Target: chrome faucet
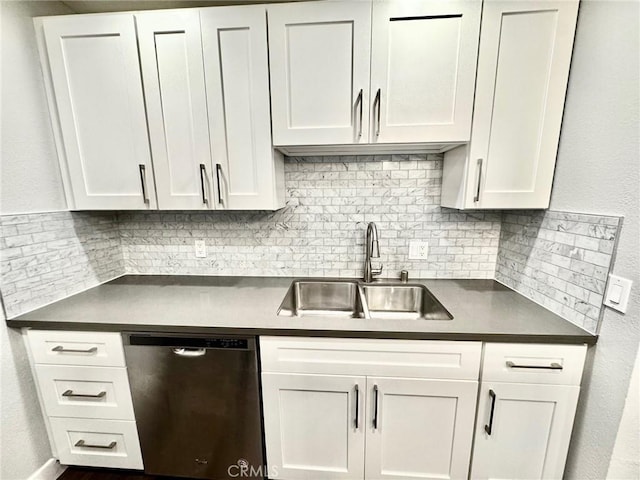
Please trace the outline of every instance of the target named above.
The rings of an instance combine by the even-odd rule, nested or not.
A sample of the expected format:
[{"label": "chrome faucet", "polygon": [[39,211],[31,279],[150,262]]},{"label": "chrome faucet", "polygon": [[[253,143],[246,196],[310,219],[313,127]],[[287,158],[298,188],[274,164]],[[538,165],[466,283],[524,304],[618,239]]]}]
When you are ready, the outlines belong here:
[{"label": "chrome faucet", "polygon": [[369,283],[373,281],[373,276],[381,275],[383,267],[381,263],[379,268],[373,268],[371,261],[372,258],[380,258],[377,227],[374,222],[370,222],[367,227],[366,236],[366,255],[364,269],[364,282]]}]

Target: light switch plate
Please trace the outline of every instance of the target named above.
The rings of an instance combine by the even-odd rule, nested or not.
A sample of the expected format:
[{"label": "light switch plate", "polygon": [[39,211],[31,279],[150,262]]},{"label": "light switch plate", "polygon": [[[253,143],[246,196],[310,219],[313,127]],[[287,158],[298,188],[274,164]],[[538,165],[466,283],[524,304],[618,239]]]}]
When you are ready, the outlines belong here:
[{"label": "light switch plate", "polygon": [[627,306],[633,282],[631,280],[610,274],[604,301],[604,305],[621,312],[626,313]]},{"label": "light switch plate", "polygon": [[195,257],[200,258],[206,258],[207,254],[206,248],[206,244],[204,240],[195,240]]},{"label": "light switch plate", "polygon": [[428,258],[428,242],[415,240],[411,240],[409,243],[409,254],[408,258],[415,260],[423,260]]}]

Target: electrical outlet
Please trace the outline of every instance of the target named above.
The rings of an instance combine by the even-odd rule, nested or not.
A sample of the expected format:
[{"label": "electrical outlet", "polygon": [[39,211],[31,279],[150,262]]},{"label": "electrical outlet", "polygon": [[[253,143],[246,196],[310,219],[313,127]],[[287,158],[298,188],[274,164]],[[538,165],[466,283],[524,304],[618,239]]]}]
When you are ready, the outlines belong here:
[{"label": "electrical outlet", "polygon": [[424,260],[428,258],[428,242],[415,240],[411,240],[409,244],[409,259],[416,260]]},{"label": "electrical outlet", "polygon": [[203,240],[195,240],[195,257],[200,258],[206,258],[207,254],[205,241]]}]

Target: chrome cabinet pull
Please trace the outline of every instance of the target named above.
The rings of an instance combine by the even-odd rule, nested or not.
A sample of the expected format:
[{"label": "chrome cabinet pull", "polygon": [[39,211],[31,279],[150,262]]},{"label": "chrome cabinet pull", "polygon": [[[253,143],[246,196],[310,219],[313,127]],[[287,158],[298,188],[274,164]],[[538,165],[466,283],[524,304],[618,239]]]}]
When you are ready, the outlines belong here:
[{"label": "chrome cabinet pull", "polygon": [[376,429],[378,428],[378,386],[374,385],[373,389],[374,395],[374,409],[373,424],[373,428]]},{"label": "chrome cabinet pull", "polygon": [[74,393],[73,390],[67,390],[61,394],[63,397],[67,397],[88,398],[101,398],[105,397],[107,392],[106,391],[102,391],[97,394],[82,394]]},{"label": "chrome cabinet pull", "polygon": [[359,427],[359,387],[356,383],[355,388],[355,401],[356,405],[355,416],[355,422],[354,420],[355,428],[358,429]]},{"label": "chrome cabinet pull", "polygon": [[63,348],[65,347],[59,345],[55,347],[51,350],[54,352],[65,353],[78,353],[93,354],[97,353],[98,348],[96,347],[92,347],[88,349],[71,349]]},{"label": "chrome cabinet pull", "polygon": [[356,102],[357,103],[359,104],[359,121],[358,138],[362,137],[362,133],[363,111],[363,89],[360,89]]},{"label": "chrome cabinet pull", "polygon": [[89,448],[102,449],[113,449],[117,444],[116,440],[111,442],[107,445],[102,445],[88,444],[83,440],[81,439],[76,442],[74,446],[77,447]]},{"label": "chrome cabinet pull", "polygon": [[494,391],[490,389],[489,394],[491,398],[492,403],[491,404],[490,416],[488,425],[485,424],[484,428],[485,432],[489,435],[493,434],[492,433],[494,414],[495,409],[496,395]]},{"label": "chrome cabinet pull", "polygon": [[143,164],[139,164],[139,169],[142,191],[144,204],[148,204],[150,201],[147,194],[146,183],[146,166]]},{"label": "chrome cabinet pull", "polygon": [[375,108],[377,104],[377,114],[376,131],[375,136],[379,136],[380,132],[381,114],[381,91],[380,87],[377,91],[374,101],[374,108]]},{"label": "chrome cabinet pull", "polygon": [[205,184],[206,168],[205,164],[201,164],[199,165],[200,171],[201,189],[202,201],[204,204],[208,204],[208,200],[206,196],[205,189]]},{"label": "chrome cabinet pull", "polygon": [[477,160],[478,170],[477,187],[476,191],[476,195],[475,195],[473,200],[474,202],[478,202],[480,198],[481,181],[482,177],[482,172],[483,160],[484,159],[480,158]]},{"label": "chrome cabinet pull", "polygon": [[221,164],[217,163],[216,166],[217,189],[217,191],[219,204],[222,205],[224,204],[222,197],[221,190],[221,184],[220,186],[221,178],[221,174],[222,168]]},{"label": "chrome cabinet pull", "polygon": [[506,366],[510,368],[531,369],[557,370],[563,370],[563,366],[558,363],[554,362],[549,365],[542,365],[538,366],[534,365],[518,365],[511,361],[507,361]]}]

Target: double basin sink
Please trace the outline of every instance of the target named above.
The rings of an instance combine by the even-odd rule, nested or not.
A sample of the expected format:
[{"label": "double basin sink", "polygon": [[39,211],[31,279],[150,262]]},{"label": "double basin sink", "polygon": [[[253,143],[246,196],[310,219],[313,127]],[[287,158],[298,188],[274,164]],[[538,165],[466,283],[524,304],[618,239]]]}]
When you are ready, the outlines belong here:
[{"label": "double basin sink", "polygon": [[450,320],[454,317],[449,313],[427,288],[419,284],[395,283],[366,283],[355,280],[326,280],[297,280],[292,283],[278,311],[278,315],[295,317],[314,316],[331,316],[349,318],[384,319]]}]

